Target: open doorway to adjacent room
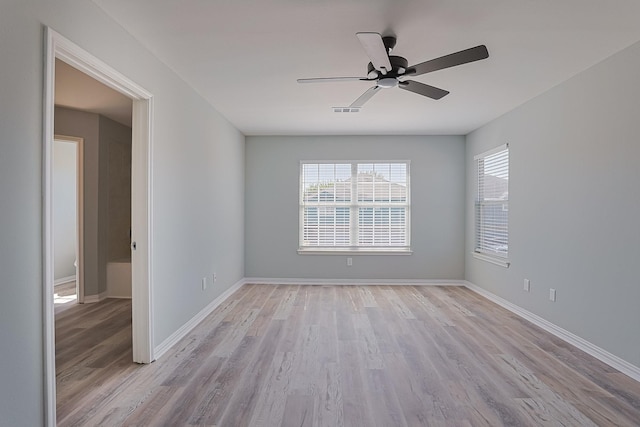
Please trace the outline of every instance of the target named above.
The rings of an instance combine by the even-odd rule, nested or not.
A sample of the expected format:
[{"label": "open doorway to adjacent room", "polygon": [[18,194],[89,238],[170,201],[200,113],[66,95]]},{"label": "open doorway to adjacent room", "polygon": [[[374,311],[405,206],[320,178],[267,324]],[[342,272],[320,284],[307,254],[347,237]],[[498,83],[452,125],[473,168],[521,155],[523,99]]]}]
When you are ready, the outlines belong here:
[{"label": "open doorway to adjacent room", "polygon": [[150,158],[151,136],[151,94],[53,30],[46,28],[47,54],[45,72],[44,184],[45,188],[44,219],[44,293],[46,417],[48,426],[56,423],[56,403],[61,417],[90,394],[92,384],[107,376],[105,369],[153,361],[150,274],[151,220],[149,209],[151,202]]}]

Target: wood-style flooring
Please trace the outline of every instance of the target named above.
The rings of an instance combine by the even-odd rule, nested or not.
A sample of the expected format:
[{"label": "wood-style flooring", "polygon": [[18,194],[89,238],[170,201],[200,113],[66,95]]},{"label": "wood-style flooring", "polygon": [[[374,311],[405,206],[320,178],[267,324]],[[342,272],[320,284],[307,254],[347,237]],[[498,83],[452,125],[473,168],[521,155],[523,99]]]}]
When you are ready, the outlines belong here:
[{"label": "wood-style flooring", "polygon": [[54,286],[54,311],[56,315],[61,312],[65,310],[74,306],[77,302],[76,287],[76,281],[73,281],[62,284]]},{"label": "wood-style flooring", "polygon": [[118,426],[122,425],[207,426],[619,426],[640,426],[640,384],[614,369],[463,287],[244,285],[175,346],[150,366],[131,364],[131,301],[111,300],[67,309],[57,321],[58,417],[60,426]]}]

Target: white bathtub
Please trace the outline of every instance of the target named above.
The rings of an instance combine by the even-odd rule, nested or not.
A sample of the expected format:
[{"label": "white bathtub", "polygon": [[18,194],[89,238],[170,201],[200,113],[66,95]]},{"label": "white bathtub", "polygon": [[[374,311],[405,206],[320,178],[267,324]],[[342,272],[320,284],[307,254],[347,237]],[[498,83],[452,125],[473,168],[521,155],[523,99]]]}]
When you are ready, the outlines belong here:
[{"label": "white bathtub", "polygon": [[123,259],[121,260],[111,261],[107,263],[107,296],[110,298],[131,298],[132,276],[131,263],[131,259]]}]

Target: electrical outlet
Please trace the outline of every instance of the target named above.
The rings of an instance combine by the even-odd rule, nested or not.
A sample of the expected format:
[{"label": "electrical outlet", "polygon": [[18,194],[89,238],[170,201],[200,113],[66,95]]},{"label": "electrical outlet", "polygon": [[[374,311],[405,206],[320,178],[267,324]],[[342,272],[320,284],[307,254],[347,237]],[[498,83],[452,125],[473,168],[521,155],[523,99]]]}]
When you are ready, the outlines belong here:
[{"label": "electrical outlet", "polygon": [[352,266],[353,264],[353,259],[350,257],[348,257],[346,263],[347,261],[347,266]]},{"label": "electrical outlet", "polygon": [[528,279],[524,279],[524,288],[523,286],[524,291],[529,292],[530,292],[530,280]]},{"label": "electrical outlet", "polygon": [[213,282],[214,284],[217,280],[217,275],[214,271],[213,276]]},{"label": "electrical outlet", "polygon": [[556,289],[551,288],[549,292],[549,297],[550,301],[556,301]]},{"label": "electrical outlet", "polygon": [[202,281],[202,289],[203,291],[206,290],[207,286],[207,278],[205,277],[203,277],[201,283]]}]

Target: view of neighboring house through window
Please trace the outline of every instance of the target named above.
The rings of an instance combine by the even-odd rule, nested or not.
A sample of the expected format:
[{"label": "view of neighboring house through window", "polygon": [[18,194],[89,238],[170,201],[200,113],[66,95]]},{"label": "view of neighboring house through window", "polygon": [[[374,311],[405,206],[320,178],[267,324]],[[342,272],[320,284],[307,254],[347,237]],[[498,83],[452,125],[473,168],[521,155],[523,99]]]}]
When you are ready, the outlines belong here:
[{"label": "view of neighboring house through window", "polygon": [[509,149],[507,144],[479,155],[475,157],[477,168],[476,232],[475,252],[482,254],[507,259],[508,253],[509,170]]},{"label": "view of neighboring house through window", "polygon": [[410,240],[409,225],[410,210],[409,171],[409,162],[345,162],[335,163],[301,162],[300,183],[300,251],[409,251]]}]

